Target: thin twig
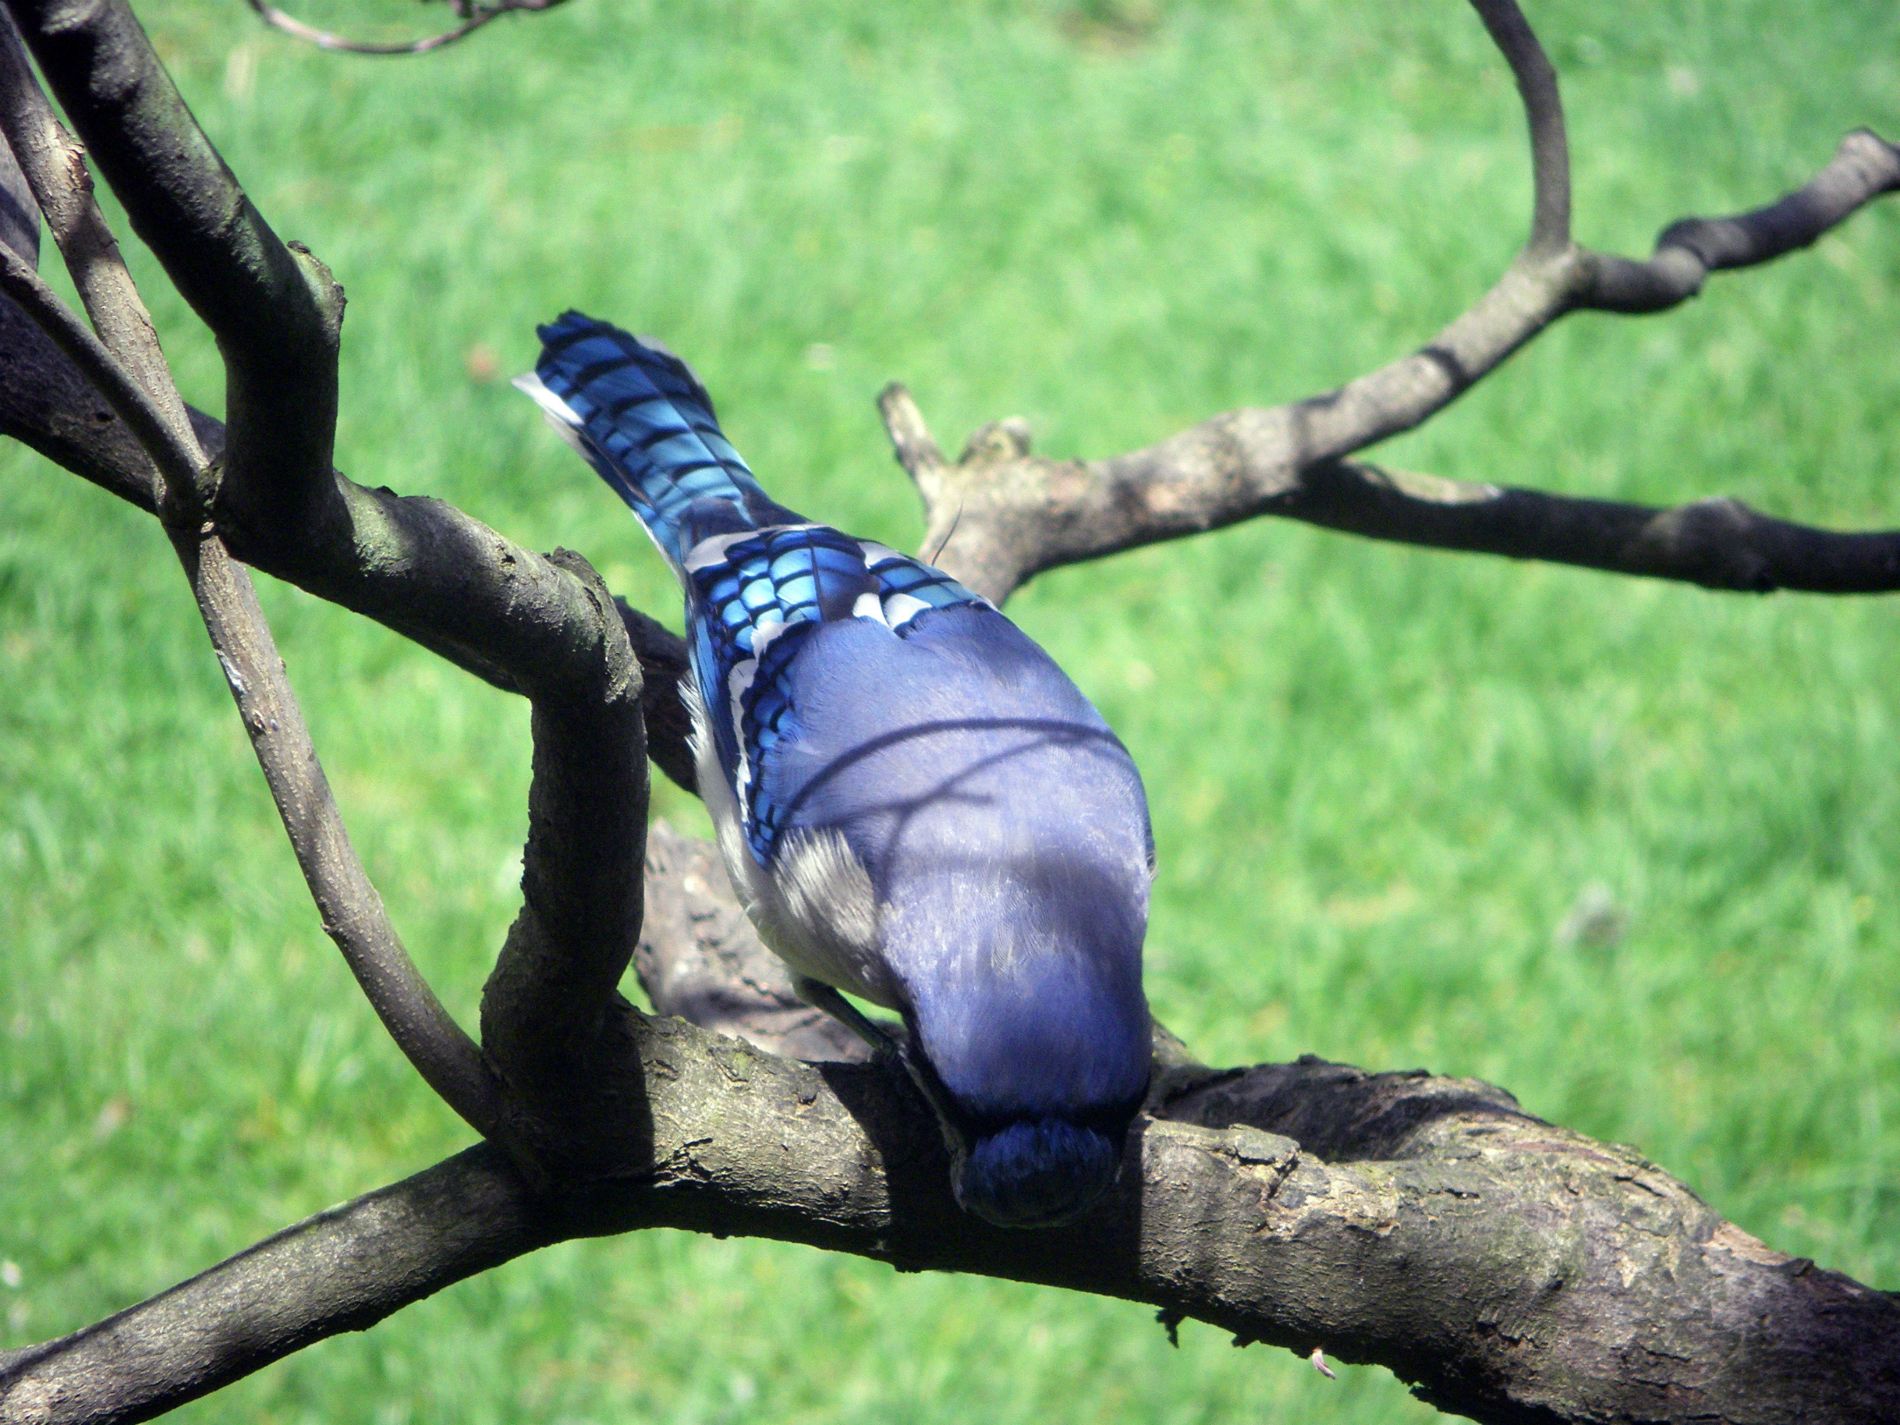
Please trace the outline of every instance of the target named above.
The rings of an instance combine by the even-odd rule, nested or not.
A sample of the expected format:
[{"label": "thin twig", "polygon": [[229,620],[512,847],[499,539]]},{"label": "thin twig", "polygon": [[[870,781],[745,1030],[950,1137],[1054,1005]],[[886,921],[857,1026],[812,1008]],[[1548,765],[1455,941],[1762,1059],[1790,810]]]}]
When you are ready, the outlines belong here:
[{"label": "thin twig", "polygon": [[1640,261],[1592,251],[1582,253],[1586,278],[1573,299],[1576,307],[1626,314],[1648,314],[1663,311],[1697,294],[1709,273],[1761,264],[1809,245],[1873,198],[1900,190],[1900,148],[1865,127],[1845,135],[1832,158],[1809,181],[1770,204],[1741,213],[1714,217],[1690,217],[1673,222],[1658,236],[1652,258]]},{"label": "thin twig", "polygon": [[375,42],[357,41],[317,28],[297,19],[263,0],[249,0],[250,7],[269,25],[287,34],[327,50],[374,56],[409,56],[439,50],[464,38],[504,15],[517,12],[549,11],[564,0],[502,0],[494,5],[466,7],[464,21],[453,29],[406,42]]}]

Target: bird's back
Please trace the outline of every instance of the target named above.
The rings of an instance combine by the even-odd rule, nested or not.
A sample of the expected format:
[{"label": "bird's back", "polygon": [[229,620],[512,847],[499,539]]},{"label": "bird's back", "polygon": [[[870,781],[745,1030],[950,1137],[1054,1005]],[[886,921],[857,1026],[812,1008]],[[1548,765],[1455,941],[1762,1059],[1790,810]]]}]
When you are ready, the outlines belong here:
[{"label": "bird's back", "polygon": [[988,1112],[1038,1111],[1060,1103],[1116,1101],[1138,1090],[1146,1074],[1148,1029],[1139,976],[1151,857],[1145,799],[1132,760],[1098,713],[1041,649],[987,605],[970,605],[924,613],[902,640],[871,625],[840,623],[817,631],[825,655],[800,658],[793,689],[801,724],[797,744],[775,760],[764,783],[792,831],[840,833],[882,893],[882,955],[947,1087]]}]

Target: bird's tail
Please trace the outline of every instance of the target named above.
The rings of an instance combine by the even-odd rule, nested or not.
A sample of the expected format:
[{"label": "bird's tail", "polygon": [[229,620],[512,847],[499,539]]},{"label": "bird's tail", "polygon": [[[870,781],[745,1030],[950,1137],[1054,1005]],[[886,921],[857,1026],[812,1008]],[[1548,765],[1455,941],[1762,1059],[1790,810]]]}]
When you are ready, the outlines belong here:
[{"label": "bird's tail", "polygon": [[798,519],[771,501],[719,428],[707,392],[683,361],[655,343],[644,342],[609,324],[571,311],[537,330],[544,345],[534,372],[514,382],[537,402],[557,430],[633,510],[677,569],[693,545],[708,535]]}]

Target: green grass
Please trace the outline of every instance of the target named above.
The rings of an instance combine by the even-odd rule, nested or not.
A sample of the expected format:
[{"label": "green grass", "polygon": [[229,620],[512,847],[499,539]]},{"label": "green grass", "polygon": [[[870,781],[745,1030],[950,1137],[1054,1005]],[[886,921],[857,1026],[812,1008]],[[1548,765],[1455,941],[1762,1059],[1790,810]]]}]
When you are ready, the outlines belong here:
[{"label": "green grass", "polygon": [[[871,408],[882,381],[907,380],[946,444],[983,420],[1022,412],[1046,451],[1100,455],[1151,441],[1221,408],[1306,394],[1411,347],[1478,293],[1514,250],[1529,209],[1523,137],[1509,78],[1464,7],[1190,3],[889,5],[584,1],[397,65],[323,55],[261,32],[238,0],[153,5],[148,19],[197,112],[280,232],[310,242],[349,288],[338,461],[360,480],[446,497],[523,541],[581,549],[635,602],[670,615],[676,600],[644,537],[500,380],[532,358],[531,324],[572,303],[662,335],[702,369],[740,446],[788,504],[900,545],[919,524]],[[1642,1149],[1772,1244],[1890,1287],[1900,1279],[1900,810],[1893,777],[1900,628],[1887,601],[1766,600],[1384,546],[1267,521],[1044,577],[1011,606],[1100,702],[1145,769],[1161,857],[1147,979],[1158,1013],[1216,1063],[1318,1053],[1374,1067],[1426,1066],[1504,1083],[1534,1112]],[[423,1166],[466,1141],[389,1045],[319,931],[170,557],[152,522],[13,449],[0,452],[0,1181],[1,1341],[42,1339],[142,1297],[297,1217]],[[1380,1421],[1432,1418],[1375,1368],[1325,1382],[1299,1361],[1189,1325],[1175,1353],[1142,1308],[977,1280],[907,1276],[794,1248],[652,1234],[551,1249],[303,1354],[183,1413],[191,1421]],[[1899,207],[1890,201],[1783,264],[1714,281],[1696,304],[1658,319],[1573,318],[1389,457],[1447,475],[1662,502],[1732,492],[1774,513],[1840,526],[1900,525]],[[1854,124],[1900,131],[1900,10],[1881,2],[1793,8],[1760,1],[1626,8],[1536,4],[1572,109],[1580,237],[1634,251],[1673,216],[1763,202],[1807,175]],[[264,596],[356,839],[423,968],[467,1021],[514,905],[527,767],[526,709],[343,612],[272,585]],[[216,358],[177,302],[145,282],[189,396],[216,406]],[[1558,927],[1596,886],[1629,916],[1616,945],[1565,944]],[[659,810],[692,823],[698,808],[669,789]]]}]

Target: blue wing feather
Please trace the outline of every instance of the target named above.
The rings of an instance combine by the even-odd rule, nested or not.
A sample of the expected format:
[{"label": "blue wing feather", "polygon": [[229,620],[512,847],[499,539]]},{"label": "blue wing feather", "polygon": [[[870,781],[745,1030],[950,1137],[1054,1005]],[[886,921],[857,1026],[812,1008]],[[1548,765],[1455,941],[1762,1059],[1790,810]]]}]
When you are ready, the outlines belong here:
[{"label": "blue wing feather", "polygon": [[906,638],[922,612],[981,600],[941,572],[881,546],[855,539],[827,526],[810,524],[767,528],[720,541],[710,559],[688,551],[689,605],[702,636],[695,643],[696,672],[722,765],[736,782],[748,845],[761,864],[769,864],[782,830],[783,807],[769,790],[776,780],[768,775],[776,752],[798,723],[792,664],[812,626],[855,619],[881,625],[887,637]]}]

